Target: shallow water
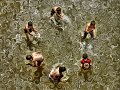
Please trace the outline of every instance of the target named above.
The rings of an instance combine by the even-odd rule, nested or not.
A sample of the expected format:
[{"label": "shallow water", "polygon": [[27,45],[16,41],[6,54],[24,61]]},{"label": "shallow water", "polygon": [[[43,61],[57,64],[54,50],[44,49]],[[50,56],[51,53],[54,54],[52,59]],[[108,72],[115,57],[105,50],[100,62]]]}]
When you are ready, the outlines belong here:
[{"label": "shallow water", "polygon": [[[61,0],[0,0],[0,45],[1,43],[0,50],[0,90],[120,90],[120,60],[119,56],[120,52],[120,11],[120,1],[118,0]],[[97,29],[97,37],[92,43],[93,47],[91,51],[91,46],[89,46],[88,51],[89,58],[93,59],[92,60],[93,66],[93,74],[89,78],[90,82],[84,82],[84,77],[78,75],[80,67],[79,67],[82,51],[80,48],[80,32],[85,29],[85,25],[93,19],[96,21]],[[51,8],[56,5],[62,6],[65,15],[69,17],[73,26],[67,26],[63,32],[59,34],[57,30],[52,27],[49,23],[49,18]],[[23,30],[26,23],[31,20],[34,24],[34,25],[41,35],[40,43],[38,46],[37,44],[32,47],[33,51],[30,51],[25,40],[25,35]],[[70,78],[65,82],[60,82],[56,88],[48,79],[48,75],[51,69],[56,63],[62,63],[67,69],[66,76]],[[32,53],[34,51],[41,51],[45,59],[44,61],[45,65],[43,70],[25,65],[28,62],[25,60],[25,56]],[[17,32],[19,32],[22,38],[19,44],[15,44],[18,42],[15,40]],[[17,39],[19,42],[19,35]]]}]

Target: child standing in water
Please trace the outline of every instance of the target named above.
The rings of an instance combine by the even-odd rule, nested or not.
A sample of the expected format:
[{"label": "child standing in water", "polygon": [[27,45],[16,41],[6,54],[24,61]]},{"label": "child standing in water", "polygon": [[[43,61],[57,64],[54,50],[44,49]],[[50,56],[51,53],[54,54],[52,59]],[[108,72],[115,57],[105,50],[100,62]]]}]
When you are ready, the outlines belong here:
[{"label": "child standing in water", "polygon": [[40,33],[38,33],[38,31],[34,29],[33,24],[30,20],[26,26],[25,25],[24,31],[26,36],[27,44],[27,45],[31,51],[32,49],[33,51],[32,46],[34,45],[34,41],[33,43],[34,40],[36,45],[36,42],[39,46],[41,35],[40,37]]},{"label": "child standing in water", "polygon": [[54,7],[53,7],[51,11],[51,17],[49,18],[52,18],[54,16],[56,20],[59,19],[57,20],[63,19],[64,14],[61,9],[61,7],[56,7],[58,6]]},{"label": "child standing in water", "polygon": [[65,15],[64,14],[61,8],[61,7],[56,6],[52,8],[50,18],[51,24],[61,32],[62,31],[63,31],[66,25],[67,24],[71,24],[71,22],[69,18]]},{"label": "child standing in water", "polygon": [[30,20],[27,25],[26,23],[26,25],[24,29],[25,34],[28,41],[32,41],[31,38],[35,35],[32,33],[37,33],[37,30],[34,29],[33,24]]},{"label": "child standing in water", "polygon": [[86,75],[90,72],[91,75],[91,68],[92,64],[91,66],[91,60],[89,59],[87,54],[83,54],[82,58],[83,58],[81,61],[81,66],[80,64],[81,68],[81,71],[84,75],[85,81],[88,81],[88,75]]},{"label": "child standing in water", "polygon": [[30,65],[34,67],[38,67],[41,66],[42,63],[44,59],[42,54],[39,52],[33,52],[32,55],[28,55],[26,56],[26,60],[29,60],[29,63],[26,65]]},{"label": "child standing in water", "polygon": [[61,7],[56,6],[52,8],[50,17],[51,23],[53,26],[59,30],[60,33],[63,29],[62,26],[63,28],[63,21],[64,13],[62,11]]},{"label": "child standing in water", "polygon": [[96,25],[94,20],[89,23],[87,25],[85,29],[83,38],[81,39],[85,39],[88,33],[89,34],[90,34],[92,39],[96,38]]},{"label": "child standing in water", "polygon": [[60,82],[62,77],[65,76],[61,73],[67,70],[66,69],[65,67],[62,67],[59,65],[57,66],[51,70],[50,75],[49,73],[49,78],[52,82],[56,84]]}]

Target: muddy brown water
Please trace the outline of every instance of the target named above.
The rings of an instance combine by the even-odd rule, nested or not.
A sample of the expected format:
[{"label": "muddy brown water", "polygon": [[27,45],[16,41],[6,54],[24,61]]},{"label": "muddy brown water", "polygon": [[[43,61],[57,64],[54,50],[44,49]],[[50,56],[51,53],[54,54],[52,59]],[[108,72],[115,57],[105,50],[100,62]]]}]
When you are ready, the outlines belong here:
[{"label": "muddy brown water", "polygon": [[[119,59],[120,51],[120,0],[0,0],[0,58],[0,90],[120,90],[120,57]],[[97,38],[92,42],[93,48],[88,51],[89,58],[93,59],[92,60],[93,68],[93,74],[89,78],[90,82],[84,82],[84,77],[78,75],[79,70],[79,66],[81,58],[81,54],[84,52],[80,49],[79,38],[80,32],[84,30],[86,23],[90,22],[90,21],[95,19],[97,27]],[[58,34],[58,31],[52,27],[49,23],[49,18],[51,7],[56,6],[54,5],[58,5],[62,7],[65,14],[71,19],[72,26],[67,26],[64,31],[60,34]],[[41,37],[40,44],[33,46],[33,51],[30,51],[25,40],[25,35],[23,29],[26,23],[31,20],[33,21],[35,28],[41,33]],[[65,82],[60,82],[56,88],[48,79],[48,75],[52,67],[55,63],[62,63],[67,69],[66,76],[70,78]],[[26,64],[25,55],[33,53],[31,52],[38,51],[42,52],[45,59],[44,61],[45,65],[43,69],[36,68],[25,65]],[[16,43],[14,39],[18,31],[22,37],[20,44],[20,48]]]}]

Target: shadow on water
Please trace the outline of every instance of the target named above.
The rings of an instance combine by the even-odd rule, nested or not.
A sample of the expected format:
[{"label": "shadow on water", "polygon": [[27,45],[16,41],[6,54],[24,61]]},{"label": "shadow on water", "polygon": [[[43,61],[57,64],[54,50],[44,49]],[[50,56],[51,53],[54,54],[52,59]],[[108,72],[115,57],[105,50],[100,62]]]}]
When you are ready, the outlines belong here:
[{"label": "shadow on water", "polygon": [[42,74],[44,68],[42,67],[44,66],[37,67],[37,70],[34,72],[33,81],[34,82],[37,84],[41,83],[40,82],[40,78],[43,76],[43,72]]},{"label": "shadow on water", "polygon": [[83,76],[84,77],[84,81],[87,82],[91,82],[92,80],[91,76],[93,73],[93,68],[92,70],[93,67],[91,65],[90,69],[86,70],[85,70],[81,68],[81,69],[78,73],[79,76]]},{"label": "shadow on water", "polygon": [[28,47],[30,51],[33,51],[34,47],[35,49],[38,48],[39,48],[40,42],[41,41],[35,41],[35,45],[33,42],[34,41],[28,41],[26,38],[25,40],[27,44],[27,48]]},{"label": "shadow on water", "polygon": [[27,48],[28,46],[29,50],[33,51],[33,44],[30,40],[29,42],[26,38]]}]

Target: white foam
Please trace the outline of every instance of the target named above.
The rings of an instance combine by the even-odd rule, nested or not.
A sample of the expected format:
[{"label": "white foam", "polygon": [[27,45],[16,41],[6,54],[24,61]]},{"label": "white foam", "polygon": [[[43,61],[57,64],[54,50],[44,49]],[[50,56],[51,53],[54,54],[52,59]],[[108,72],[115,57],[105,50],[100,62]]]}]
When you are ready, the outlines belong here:
[{"label": "white foam", "polygon": [[63,20],[66,24],[71,24],[71,22],[70,18],[67,17],[69,16],[64,15]]},{"label": "white foam", "polygon": [[16,34],[15,40],[16,38],[16,43],[21,43],[22,39],[21,35],[20,34]]}]

